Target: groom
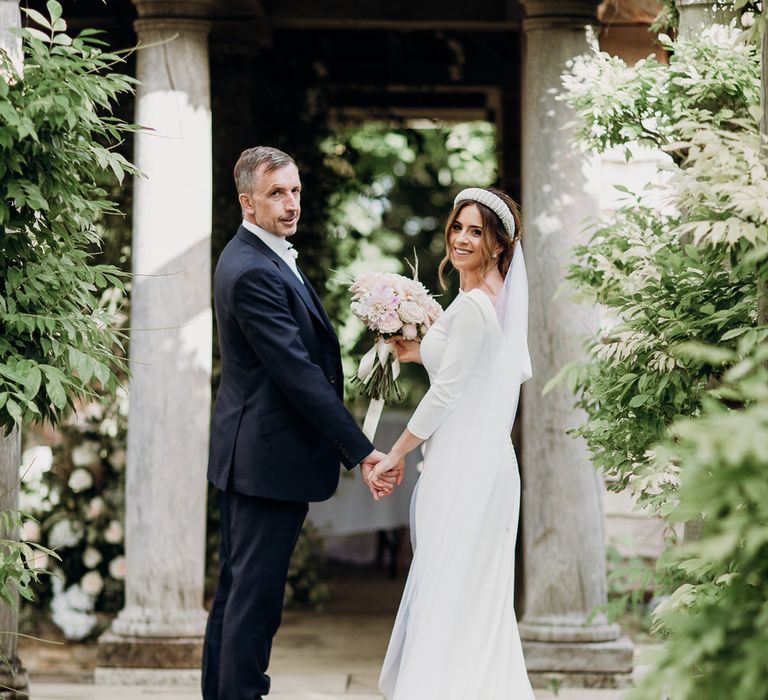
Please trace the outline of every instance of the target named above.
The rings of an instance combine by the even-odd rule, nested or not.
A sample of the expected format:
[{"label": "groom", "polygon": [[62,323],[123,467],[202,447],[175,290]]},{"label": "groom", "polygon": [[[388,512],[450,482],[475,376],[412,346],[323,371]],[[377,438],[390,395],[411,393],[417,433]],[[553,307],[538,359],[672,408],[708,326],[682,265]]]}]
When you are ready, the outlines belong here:
[{"label": "groom", "polygon": [[300,214],[301,184],[297,167],[291,156],[271,147],[255,147],[242,152],[234,172],[244,222],[220,255],[214,276],[214,295],[221,356],[221,379],[213,414],[208,478],[221,493],[220,579],[207,626],[204,648],[202,689],[204,700],[258,700],[269,691],[270,679],[266,673],[273,638],[279,626],[289,560],[308,509],[308,502],[328,499],[337,489],[340,460],[348,470],[360,463],[362,477],[376,499],[387,494],[403,472],[392,473],[387,492],[377,490],[368,477],[383,454],[375,450],[342,403],[343,376],[337,337],[316,293],[295,262],[297,255],[288,239],[296,232]]}]

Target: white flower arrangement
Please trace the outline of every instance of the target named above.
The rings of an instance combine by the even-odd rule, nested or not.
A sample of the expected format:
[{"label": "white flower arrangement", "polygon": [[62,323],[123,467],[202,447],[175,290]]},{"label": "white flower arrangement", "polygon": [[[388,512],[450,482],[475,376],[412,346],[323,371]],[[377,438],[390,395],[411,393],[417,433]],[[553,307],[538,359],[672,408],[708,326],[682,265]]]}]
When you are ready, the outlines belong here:
[{"label": "white flower arrangement", "polygon": [[[122,604],[122,581],[125,575],[124,548],[122,477],[125,461],[125,417],[121,409],[127,403],[124,391],[117,401],[107,406],[82,404],[72,419],[64,423],[52,443],[32,446],[24,454],[23,480],[20,491],[20,508],[33,517],[22,524],[22,536],[54,550],[62,559],[55,563],[56,575],[42,579],[37,604],[49,607],[52,619],[68,639],[83,639],[93,634],[97,627],[97,612],[115,613]],[[55,565],[43,553],[36,555],[34,566],[48,570]],[[32,429],[27,434],[27,439],[35,437],[48,440],[50,433]]]},{"label": "white flower arrangement", "polygon": [[368,437],[372,439],[385,402],[403,400],[397,381],[400,369],[398,360],[390,345],[385,342],[385,338],[400,335],[407,340],[420,340],[441,314],[443,309],[419,281],[395,273],[365,272],[357,277],[349,288],[352,293],[351,310],[376,336],[374,346],[362,358],[354,381],[359,391],[371,399],[363,430]]},{"label": "white flower arrangement", "polygon": [[97,624],[97,617],[93,612],[95,605],[95,597],[86,592],[80,584],[74,584],[68,588],[64,589],[64,585],[59,578],[54,578],[54,593],[50,606],[53,621],[63,632],[66,638],[72,640],[82,640],[89,636]]}]

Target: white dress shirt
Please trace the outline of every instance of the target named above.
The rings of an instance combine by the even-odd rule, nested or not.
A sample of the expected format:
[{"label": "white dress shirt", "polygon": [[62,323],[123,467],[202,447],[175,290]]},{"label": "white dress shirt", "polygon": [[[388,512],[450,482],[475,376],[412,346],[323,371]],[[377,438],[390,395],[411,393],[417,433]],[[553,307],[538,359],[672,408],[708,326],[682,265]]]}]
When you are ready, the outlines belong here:
[{"label": "white dress shirt", "polygon": [[303,285],[304,282],[298,270],[296,262],[297,252],[291,243],[286,239],[271,233],[248,221],[242,220],[242,226],[254,234],[284,261]]}]

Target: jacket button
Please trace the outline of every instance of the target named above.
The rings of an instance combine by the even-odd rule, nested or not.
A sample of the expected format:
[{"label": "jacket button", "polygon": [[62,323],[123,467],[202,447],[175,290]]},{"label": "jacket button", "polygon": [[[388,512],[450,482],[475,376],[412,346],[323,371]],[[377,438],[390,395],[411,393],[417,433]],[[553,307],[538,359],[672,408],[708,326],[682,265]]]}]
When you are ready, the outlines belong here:
[{"label": "jacket button", "polygon": [[331,385],[335,385],[336,381],[335,378],[331,377],[330,379],[329,377],[329,381]]}]

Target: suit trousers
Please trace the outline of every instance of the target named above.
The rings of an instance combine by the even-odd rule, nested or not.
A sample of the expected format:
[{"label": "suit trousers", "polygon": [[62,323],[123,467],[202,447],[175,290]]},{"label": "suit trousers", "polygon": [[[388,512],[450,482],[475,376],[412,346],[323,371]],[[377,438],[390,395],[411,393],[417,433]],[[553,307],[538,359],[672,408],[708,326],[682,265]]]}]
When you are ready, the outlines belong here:
[{"label": "suit trousers", "polygon": [[273,638],[280,624],[289,561],[308,510],[308,504],[267,499],[227,491],[220,492],[221,514],[220,568],[218,586],[208,620],[203,653],[202,693],[204,700],[258,700],[269,691],[270,681],[267,670]]}]

